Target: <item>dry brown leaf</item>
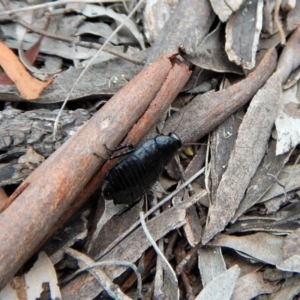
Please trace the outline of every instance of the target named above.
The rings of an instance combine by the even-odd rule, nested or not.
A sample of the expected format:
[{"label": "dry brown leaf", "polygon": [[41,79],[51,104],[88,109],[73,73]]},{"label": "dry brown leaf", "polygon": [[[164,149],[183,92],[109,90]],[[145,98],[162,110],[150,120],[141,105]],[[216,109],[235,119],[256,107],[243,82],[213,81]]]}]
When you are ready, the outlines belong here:
[{"label": "dry brown leaf", "polygon": [[42,92],[48,85],[52,83],[53,77],[50,78],[47,82],[43,82],[33,77],[29,74],[25,68],[21,63],[16,55],[4,44],[0,42],[0,64],[8,76],[16,85],[22,97],[28,100],[33,100],[37,99]]}]

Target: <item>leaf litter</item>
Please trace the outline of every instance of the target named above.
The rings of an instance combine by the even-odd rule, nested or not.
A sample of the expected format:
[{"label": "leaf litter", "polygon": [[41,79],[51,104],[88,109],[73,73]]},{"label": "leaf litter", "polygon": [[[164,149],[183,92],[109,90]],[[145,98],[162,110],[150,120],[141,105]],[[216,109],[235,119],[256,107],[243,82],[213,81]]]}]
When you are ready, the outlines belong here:
[{"label": "leaf litter", "polygon": [[[31,236],[32,244],[19,238],[18,244],[26,249],[27,257],[22,263],[15,261],[0,277],[1,295],[16,295],[16,289],[9,289],[5,283],[26,280],[12,275],[38,250],[29,244],[42,245],[52,236],[43,248],[53,263],[60,283],[79,267],[90,266],[90,270],[64,282],[57,291],[51,284],[57,285],[55,275],[43,289],[52,297],[67,299],[93,299],[106,293],[117,299],[135,299],[140,292],[136,287],[136,277],[126,272],[126,267],[116,266],[119,260],[137,265],[143,281],[143,298],[148,299],[164,297],[171,299],[261,299],[294,299],[299,293],[299,185],[299,108],[299,18],[300,0],[291,5],[259,1],[203,1],[190,0],[178,1],[137,1],[139,8],[128,18],[134,7],[134,1],[45,2],[28,11],[18,12],[19,7],[28,8],[26,1],[3,1],[0,13],[1,39],[0,63],[4,72],[0,81],[0,91],[3,107],[0,120],[1,148],[0,183],[11,197],[3,201],[0,223],[9,220],[13,229],[18,230],[17,221],[26,217],[12,212],[14,206],[22,208],[17,199],[36,182],[25,183],[27,176],[44,165],[43,161],[77,132],[115,94],[122,94],[127,85],[145,66],[155,62],[158,57],[178,50],[193,72],[187,85],[178,96],[174,94],[174,106],[178,111],[165,121],[162,133],[175,132],[185,144],[193,142],[194,157],[190,158],[184,152],[180,153],[181,162],[190,178],[205,165],[205,176],[198,177],[181,196],[161,209],[160,213],[145,219],[148,237],[139,225],[132,227],[146,207],[142,202],[131,208],[116,208],[100,196],[99,184],[90,190],[87,185],[79,194],[81,198],[77,205],[56,206],[58,222],[41,237]],[[148,195],[149,209],[174,188],[176,182],[169,167],[160,180],[169,190],[154,190],[154,200]],[[178,85],[173,77],[158,94],[163,99],[174,84]],[[134,86],[134,93],[140,100],[146,96],[141,91],[142,78]],[[42,219],[43,215],[51,212],[31,211],[31,219]],[[66,97],[69,101],[57,120],[58,110]],[[105,262],[115,261],[114,265],[107,264],[98,271],[96,262]],[[1,260],[4,266],[10,254],[4,251]],[[166,258],[157,256],[152,247],[154,241],[159,244],[154,248]],[[144,119],[157,117],[167,108],[163,106],[162,110]],[[95,139],[93,133],[85,148],[89,149]],[[78,218],[67,219],[83,211],[89,211]],[[24,181],[12,195],[12,187]],[[115,115],[122,112],[122,107],[114,108]],[[115,289],[111,280],[115,279],[120,289]],[[28,29],[20,38],[20,27]],[[97,124],[105,129],[105,118]],[[0,236],[9,243],[5,237],[7,232],[1,231]],[[70,238],[61,234],[62,230],[70,233]],[[13,81],[7,86],[5,76]],[[171,266],[175,273],[171,276],[168,270]],[[29,284],[35,288],[39,289],[39,283]],[[57,123],[56,136],[51,135]],[[59,243],[55,243],[55,237],[60,234]],[[6,15],[5,10],[17,10]],[[90,175],[82,174],[82,181]],[[48,79],[52,71],[56,75]],[[50,26],[45,26],[47,17]]]}]

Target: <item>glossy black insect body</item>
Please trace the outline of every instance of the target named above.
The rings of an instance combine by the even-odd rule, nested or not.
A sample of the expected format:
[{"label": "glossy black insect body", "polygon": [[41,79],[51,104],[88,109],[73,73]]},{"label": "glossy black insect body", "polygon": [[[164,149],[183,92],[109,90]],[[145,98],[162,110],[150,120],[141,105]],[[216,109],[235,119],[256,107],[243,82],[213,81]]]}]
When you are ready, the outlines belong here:
[{"label": "glossy black insect body", "polygon": [[154,138],[147,141],[118,163],[113,167],[106,177],[102,188],[105,199],[114,201],[114,204],[125,204],[129,205],[135,202],[141,198],[145,192],[150,189],[152,185],[156,182],[159,176],[163,171],[165,165],[168,164],[182,145],[180,138],[175,133],[171,133],[168,135],[159,135]]}]

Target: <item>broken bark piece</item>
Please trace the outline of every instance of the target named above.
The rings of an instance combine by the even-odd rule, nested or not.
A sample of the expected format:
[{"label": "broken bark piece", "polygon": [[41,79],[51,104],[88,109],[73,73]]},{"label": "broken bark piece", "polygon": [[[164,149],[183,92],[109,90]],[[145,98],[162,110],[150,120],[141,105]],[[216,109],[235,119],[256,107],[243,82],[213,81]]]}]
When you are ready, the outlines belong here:
[{"label": "broken bark piece", "polygon": [[232,14],[233,13],[238,10],[243,1],[241,0],[227,0],[222,1],[218,0],[210,0],[210,2],[214,11],[222,22],[226,22],[228,19]]},{"label": "broken bark piece", "polygon": [[223,90],[216,92],[211,91],[202,95],[197,96],[187,105],[185,109],[174,114],[166,123],[164,130],[164,132],[173,132],[176,127],[175,133],[181,138],[183,144],[191,142],[197,142],[199,139],[207,134],[248,102],[253,97],[260,87],[262,87],[275,69],[277,56],[275,49],[270,49],[265,55],[263,59],[254,71],[245,79]]},{"label": "broken bark piece", "polygon": [[230,60],[241,66],[246,69],[250,70],[254,68],[256,63],[255,61],[259,38],[262,27],[262,18],[263,0],[256,0],[254,1],[248,1],[244,2],[236,13],[232,15],[227,23],[226,28],[226,44],[225,49],[227,53]]},{"label": "broken bark piece", "polygon": [[201,41],[208,33],[214,19],[214,13],[208,0],[201,1],[195,0],[186,0],[178,2],[179,4],[174,12],[161,31],[150,50],[147,60],[147,64],[153,62],[159,55],[177,50],[179,45],[183,45],[188,52],[194,52],[196,48]]},{"label": "broken bark piece", "polygon": [[[50,230],[55,227],[62,216],[67,215],[68,208],[75,206],[74,202],[79,193],[87,184],[91,178],[101,166],[105,162],[94,154],[106,156],[105,143],[110,149],[118,145],[132,126],[144,112],[159,90],[172,67],[170,56],[162,56],[155,63],[141,71],[139,75],[135,77],[121,90],[104,105],[81,129],[42,164],[25,180],[23,184],[30,183],[27,187],[0,216],[0,236],[3,241],[0,245],[0,288],[4,286],[49,235]],[[13,235],[10,228],[14,228]]]},{"label": "broken bark piece", "polygon": [[225,38],[224,29],[220,22],[215,30],[206,36],[200,44],[195,50],[195,51],[190,53],[185,50],[180,53],[182,57],[191,63],[195,65],[204,69],[211,70],[222,73],[234,73],[242,75],[243,71],[240,67],[233,62],[229,60],[224,48],[225,42]]},{"label": "broken bark piece", "polygon": [[0,128],[0,134],[1,138],[0,143],[0,162],[10,162],[7,164],[2,164],[0,168],[0,185],[3,186],[11,184],[18,184],[26,178],[39,164],[32,164],[32,160],[29,165],[24,160],[14,160],[14,158],[18,158],[23,155],[28,151],[28,147],[33,147],[34,151],[46,158],[50,156],[56,149],[74,134],[92,115],[89,111],[82,109],[78,109],[74,111],[63,110],[60,121],[60,129],[55,139],[53,136],[53,126],[59,110],[52,111],[45,109],[39,109],[27,111],[23,111],[7,106],[4,110],[0,112],[1,121]]},{"label": "broken bark piece", "polygon": [[205,244],[210,240],[218,233],[223,230],[232,218],[242,199],[250,181],[265,153],[267,143],[271,133],[271,129],[273,128],[279,103],[279,98],[281,94],[281,87],[280,83],[281,77],[275,73],[267,82],[264,86],[255,96],[252,100],[238,132],[238,136],[236,141],[234,150],[232,151],[226,172],[223,175],[217,191],[216,202],[210,206],[205,231],[201,242]]}]

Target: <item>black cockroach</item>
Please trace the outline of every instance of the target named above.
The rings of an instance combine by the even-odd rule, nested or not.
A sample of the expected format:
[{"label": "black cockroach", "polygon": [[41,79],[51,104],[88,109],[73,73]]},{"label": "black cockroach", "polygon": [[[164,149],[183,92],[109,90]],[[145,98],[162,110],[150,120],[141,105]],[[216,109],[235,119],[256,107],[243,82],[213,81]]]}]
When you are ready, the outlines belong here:
[{"label": "black cockroach", "polygon": [[114,204],[125,204],[130,205],[139,200],[154,184],[163,171],[166,164],[168,164],[180,148],[182,145],[181,139],[174,133],[169,133],[168,135],[158,134],[155,138],[148,140],[138,148],[129,150],[131,153],[113,167],[105,178],[102,190],[105,199],[114,201]]}]

